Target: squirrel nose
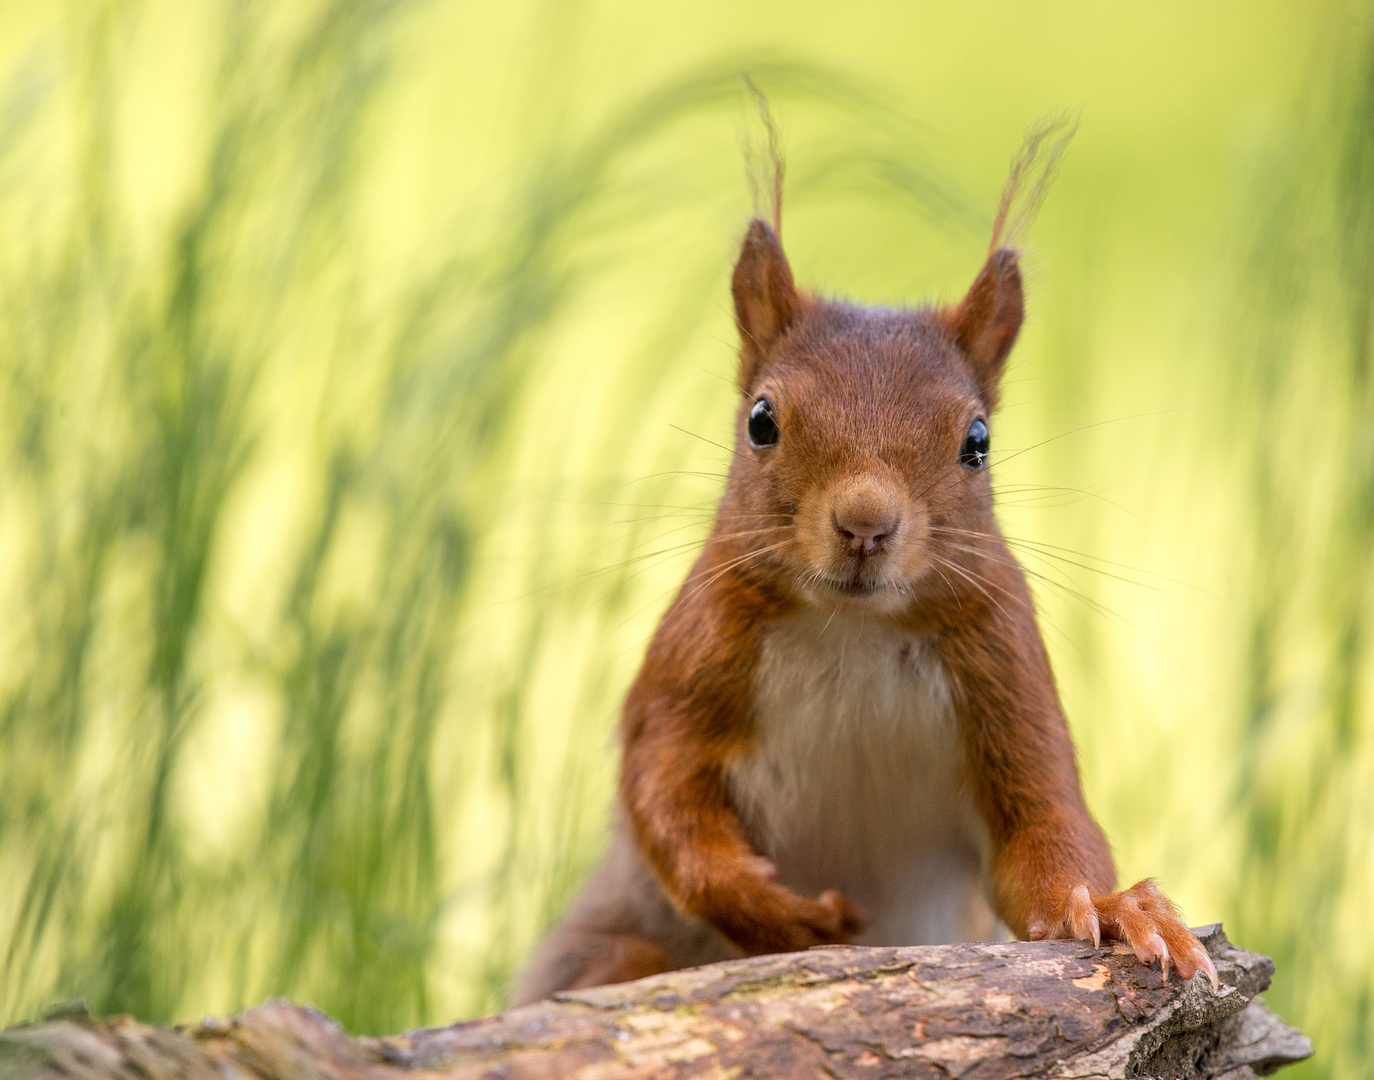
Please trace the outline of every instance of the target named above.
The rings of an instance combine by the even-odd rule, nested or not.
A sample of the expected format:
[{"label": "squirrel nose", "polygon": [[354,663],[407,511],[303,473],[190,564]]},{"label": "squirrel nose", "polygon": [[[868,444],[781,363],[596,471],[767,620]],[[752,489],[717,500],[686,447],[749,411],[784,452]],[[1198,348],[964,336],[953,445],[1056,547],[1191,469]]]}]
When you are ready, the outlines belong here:
[{"label": "squirrel nose", "polygon": [[899,520],[894,513],[855,512],[847,509],[832,513],[833,526],[851,553],[869,555],[881,549],[896,530]]}]

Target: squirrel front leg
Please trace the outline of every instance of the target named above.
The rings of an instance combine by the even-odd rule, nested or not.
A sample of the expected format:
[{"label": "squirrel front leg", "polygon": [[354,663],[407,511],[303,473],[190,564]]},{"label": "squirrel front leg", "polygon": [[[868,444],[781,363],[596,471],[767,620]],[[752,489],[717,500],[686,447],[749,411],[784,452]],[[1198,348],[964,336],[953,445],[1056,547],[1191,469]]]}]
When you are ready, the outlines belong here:
[{"label": "squirrel front leg", "polygon": [[649,709],[625,744],[620,794],[639,843],[673,903],[680,909],[709,923],[747,954],[789,951],[846,941],[861,928],[858,915],[837,891],[830,890],[811,900],[776,883],[773,863],[754,852],[727,798],[724,771],[733,740],[711,739],[699,730],[702,725],[682,716],[682,703],[638,703],[633,694],[626,710]]},{"label": "squirrel front leg", "polygon": [[750,751],[750,698],[757,661],[759,628],[774,611],[773,601],[719,567],[730,557],[709,544],[684,588],[662,621],[624,705],[620,796],[639,845],[675,906],[709,923],[749,955],[844,942],[861,928],[856,911],[833,889],[812,900],[777,884],[774,864],[754,851],[729,800],[727,777],[729,762]]},{"label": "squirrel front leg", "polygon": [[986,605],[978,617],[941,633],[941,651],[953,679],[967,759],[968,777],[994,845],[990,887],[998,914],[1019,938],[1084,938],[1098,945],[1102,936],[1127,942],[1143,964],[1158,959],[1167,980],[1171,963],[1185,980],[1201,969],[1217,985],[1214,963],[1165,896],[1149,878],[1117,892],[1115,867],[1105,837],[1085,805],[1071,740],[1023,577],[1006,563],[995,574],[998,603]]}]

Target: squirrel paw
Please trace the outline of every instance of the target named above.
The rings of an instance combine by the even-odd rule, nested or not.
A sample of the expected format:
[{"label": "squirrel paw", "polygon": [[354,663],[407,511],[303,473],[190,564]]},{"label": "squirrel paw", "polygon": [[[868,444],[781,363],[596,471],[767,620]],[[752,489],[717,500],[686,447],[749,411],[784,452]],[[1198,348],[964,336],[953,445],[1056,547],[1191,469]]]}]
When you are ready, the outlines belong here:
[{"label": "squirrel paw", "polygon": [[748,870],[765,883],[781,910],[777,911],[779,938],[767,951],[804,949],[818,945],[846,943],[863,928],[862,913],[847,901],[838,890],[827,890],[814,899],[806,898],[776,884],[777,872],[775,864],[765,857],[753,855],[746,862]]},{"label": "squirrel paw", "polygon": [[775,885],[773,895],[776,905],[771,927],[763,928],[757,945],[762,952],[793,951],[823,945],[848,943],[863,927],[862,913],[835,890],[827,890],[814,899],[801,896]]},{"label": "squirrel paw", "polygon": [[777,866],[764,856],[752,855],[736,861],[727,872],[718,872],[710,887],[676,900],[681,907],[712,925],[748,955],[757,955],[801,950],[819,945],[848,943],[863,927],[862,913],[835,890],[828,890],[813,898],[802,896],[777,882]]},{"label": "squirrel paw", "polygon": [[783,925],[780,929],[785,938],[784,949],[795,950],[821,945],[846,943],[863,928],[862,914],[836,890],[827,890],[813,900],[793,894],[787,894],[790,902],[785,901],[785,910],[781,912]]},{"label": "squirrel paw", "polygon": [[1149,878],[1128,889],[1109,894],[1091,895],[1085,883],[1078,885],[1070,893],[1057,925],[1047,928],[1043,921],[1032,922],[1027,936],[1033,941],[1048,937],[1087,939],[1098,947],[1103,937],[1124,941],[1130,945],[1140,962],[1148,965],[1158,958],[1166,983],[1172,965],[1186,981],[1200,970],[1206,973],[1214,991],[1220,989],[1215,967],[1203,946],[1184,924],[1176,908]]},{"label": "squirrel paw", "polygon": [[816,902],[829,913],[827,921],[828,927],[833,928],[832,933],[841,941],[846,941],[862,930],[865,922],[862,911],[850,903],[839,891],[831,889],[821,893]]}]

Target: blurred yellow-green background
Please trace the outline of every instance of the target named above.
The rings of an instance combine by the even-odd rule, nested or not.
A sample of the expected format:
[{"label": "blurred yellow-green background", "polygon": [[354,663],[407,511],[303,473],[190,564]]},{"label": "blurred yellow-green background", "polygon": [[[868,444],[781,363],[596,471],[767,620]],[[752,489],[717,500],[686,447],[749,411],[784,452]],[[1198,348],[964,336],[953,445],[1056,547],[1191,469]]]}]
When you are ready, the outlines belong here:
[{"label": "blurred yellow-green background", "polygon": [[912,304],[959,295],[980,263],[1000,182],[1028,124],[1064,107],[1082,115],[1079,131],[1029,241],[1029,316],[994,427],[1001,520],[1032,575],[1092,802],[1128,879],[1154,873],[1194,923],[1222,920],[1233,938],[1278,960],[1270,1002],[1314,1037],[1318,1055],[1295,1075],[1361,1077],[1374,1053],[1374,579],[1374,11],[1346,2],[675,4],[296,0],[0,4],[0,1023],[31,1019],[62,999],[160,1021],[236,1009],[275,994],[315,1003],[355,1031],[384,1032],[499,1008],[512,970],[600,854],[613,779],[615,710],[648,636],[704,534],[726,462],[734,397],[728,271],[751,206],[743,146],[758,123],[744,73],[768,94],[786,139],[785,244],[803,284],[871,302]]}]

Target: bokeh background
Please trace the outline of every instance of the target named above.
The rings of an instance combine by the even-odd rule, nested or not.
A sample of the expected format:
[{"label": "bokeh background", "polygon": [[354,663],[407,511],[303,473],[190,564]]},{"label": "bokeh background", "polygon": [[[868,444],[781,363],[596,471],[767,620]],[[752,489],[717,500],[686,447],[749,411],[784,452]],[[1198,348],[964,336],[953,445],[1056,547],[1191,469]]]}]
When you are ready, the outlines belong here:
[{"label": "bokeh background", "polygon": [[1293,1075],[1362,1077],[1374,1052],[1374,345],[1374,22],[1368,4],[1282,0],[1153,3],[478,3],[377,0],[81,0],[51,4],[0,4],[0,1023],[31,1019],[66,998],[159,1021],[230,1011],[279,993],[316,1004],[361,1033],[438,1023],[500,1007],[510,972],[600,854],[613,779],[616,706],[655,623],[704,535],[726,463],[735,391],[727,274],[751,206],[746,164],[759,124],[744,72],[771,97],[788,155],[784,239],[803,284],[888,304],[957,298],[980,264],[999,185],[1029,123],[1067,107],[1082,123],[1029,241],[1029,317],[993,428],[1001,519],[1032,576],[1090,796],[1128,879],[1155,873],[1194,923],[1222,920],[1235,940],[1278,959],[1271,1004],[1315,1038],[1317,1057]]}]

